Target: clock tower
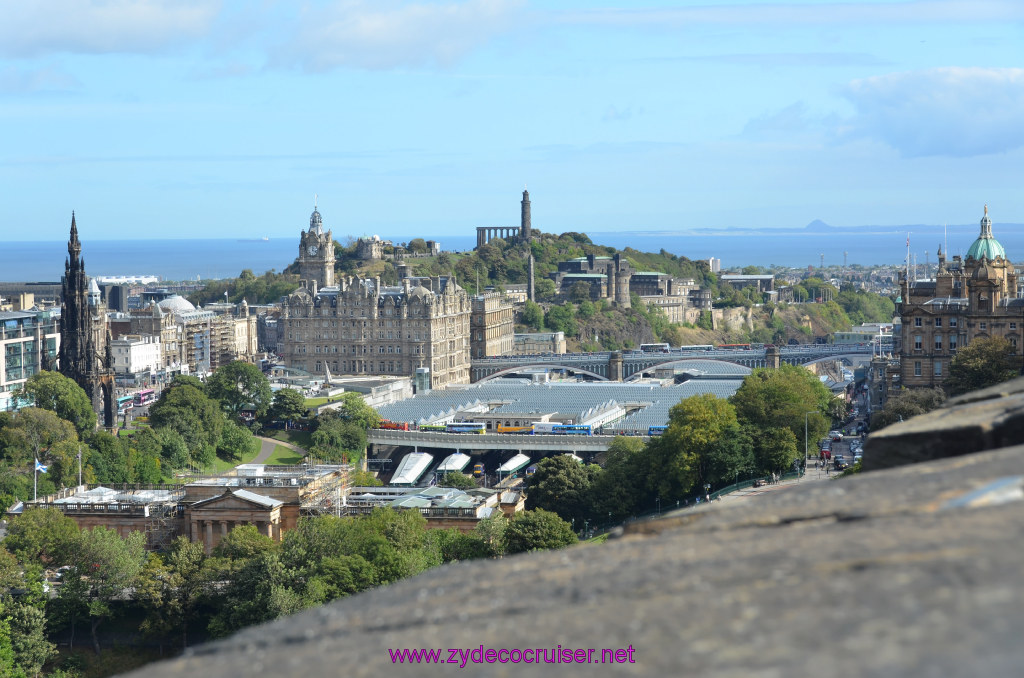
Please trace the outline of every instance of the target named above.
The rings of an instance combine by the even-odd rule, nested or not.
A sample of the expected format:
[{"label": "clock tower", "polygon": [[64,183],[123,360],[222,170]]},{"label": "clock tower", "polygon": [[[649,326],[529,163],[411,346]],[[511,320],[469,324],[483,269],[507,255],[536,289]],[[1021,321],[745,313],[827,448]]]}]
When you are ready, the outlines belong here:
[{"label": "clock tower", "polygon": [[331,230],[324,232],[322,225],[322,218],[315,205],[310,218],[310,226],[308,231],[303,231],[300,236],[299,257],[299,271],[300,279],[306,281],[306,286],[312,290],[315,282],[316,289],[333,286],[335,282],[334,275],[335,255]]}]

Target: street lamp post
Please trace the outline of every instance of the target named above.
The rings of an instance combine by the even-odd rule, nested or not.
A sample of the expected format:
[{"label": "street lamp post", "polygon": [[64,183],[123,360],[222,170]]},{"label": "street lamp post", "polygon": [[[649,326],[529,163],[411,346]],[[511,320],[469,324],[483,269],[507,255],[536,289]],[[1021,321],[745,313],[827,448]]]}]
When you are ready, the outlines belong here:
[{"label": "street lamp post", "polygon": [[658,514],[659,516],[661,512],[660,501],[660,497],[659,495],[656,499],[658,507]]},{"label": "street lamp post", "polygon": [[809,411],[805,413],[805,461],[808,457],[808,418],[809,414],[817,414],[817,411]]}]

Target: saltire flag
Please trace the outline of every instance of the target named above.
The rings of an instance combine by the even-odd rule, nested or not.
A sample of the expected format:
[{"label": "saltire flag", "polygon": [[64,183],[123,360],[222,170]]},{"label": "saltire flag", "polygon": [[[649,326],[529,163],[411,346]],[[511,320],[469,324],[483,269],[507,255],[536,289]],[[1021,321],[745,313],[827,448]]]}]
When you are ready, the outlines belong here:
[{"label": "saltire flag", "polygon": [[36,458],[35,463],[35,470],[38,472],[46,473],[48,468],[47,466],[42,464]]}]

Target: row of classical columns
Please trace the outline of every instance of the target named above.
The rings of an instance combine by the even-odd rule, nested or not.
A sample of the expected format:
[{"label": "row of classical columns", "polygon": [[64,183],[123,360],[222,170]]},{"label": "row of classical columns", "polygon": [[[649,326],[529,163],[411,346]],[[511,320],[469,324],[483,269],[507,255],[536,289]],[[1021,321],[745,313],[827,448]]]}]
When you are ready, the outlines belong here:
[{"label": "row of classical columns", "polygon": [[[246,521],[218,520],[206,519],[192,519],[192,541],[201,541],[204,545],[205,551],[208,556],[216,544],[228,534],[231,529],[240,525],[255,525],[260,533],[275,541],[279,541],[281,537],[280,523],[269,521],[258,521],[254,522]],[[218,539],[214,542],[215,533]]]},{"label": "row of classical columns", "polygon": [[477,227],[477,247],[487,243],[491,240],[499,237],[506,240],[517,237],[520,232],[520,227]]}]

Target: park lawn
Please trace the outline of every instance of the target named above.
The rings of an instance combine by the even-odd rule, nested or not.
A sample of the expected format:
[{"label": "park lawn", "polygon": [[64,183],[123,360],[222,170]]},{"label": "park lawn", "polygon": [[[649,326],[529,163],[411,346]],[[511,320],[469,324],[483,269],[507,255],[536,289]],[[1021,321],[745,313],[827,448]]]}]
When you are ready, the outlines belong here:
[{"label": "park lawn", "polygon": [[329,399],[326,397],[319,397],[315,398],[305,398],[305,407],[310,409],[315,408],[328,403]]},{"label": "park lawn", "polygon": [[261,434],[265,437],[272,438],[282,442],[286,442],[301,448],[306,451],[312,446],[311,433],[307,431],[289,430],[266,430]]},{"label": "park lawn", "polygon": [[277,444],[274,449],[271,455],[264,463],[268,465],[293,465],[300,464],[303,458],[302,454],[284,445]]},{"label": "park lawn", "polygon": [[[223,473],[241,464],[251,463],[259,454],[261,445],[257,445],[255,453],[245,455],[240,459],[237,460],[233,459],[229,460],[221,458],[219,455],[215,457],[212,473]],[[260,442],[257,437],[257,442]]]}]

